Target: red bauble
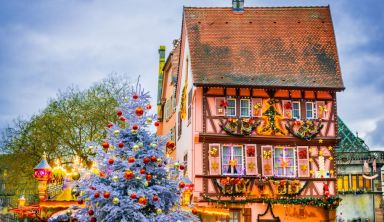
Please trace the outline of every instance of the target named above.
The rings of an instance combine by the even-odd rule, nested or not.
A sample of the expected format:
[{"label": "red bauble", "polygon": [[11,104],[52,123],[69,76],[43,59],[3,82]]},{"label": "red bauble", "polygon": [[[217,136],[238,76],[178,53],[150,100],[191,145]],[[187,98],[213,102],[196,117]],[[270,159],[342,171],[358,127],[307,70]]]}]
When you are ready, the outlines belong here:
[{"label": "red bauble", "polygon": [[151,104],[148,104],[146,107],[147,110],[150,110],[152,108]]},{"label": "red bauble", "polygon": [[113,159],[109,159],[108,162],[111,166],[114,162],[114,160]]},{"label": "red bauble", "polygon": [[90,189],[92,190],[96,190],[96,187],[91,186]]},{"label": "red bauble", "polygon": [[145,157],[143,160],[144,163],[147,164],[151,161],[150,160],[148,157]]},{"label": "red bauble", "polygon": [[120,116],[119,120],[120,118],[120,121],[124,121],[122,122],[126,121],[126,118],[124,116]]},{"label": "red bauble", "polygon": [[140,197],[138,201],[140,204],[145,205],[147,204],[147,199],[144,197]]},{"label": "red bauble", "polygon": [[96,222],[97,221],[95,217],[92,217],[91,220],[91,222]]},{"label": "red bauble", "polygon": [[175,142],[173,141],[168,141],[166,144],[166,148],[171,149],[173,149],[175,146]]},{"label": "red bauble", "polygon": [[108,149],[110,145],[109,144],[108,142],[104,142],[103,141],[102,146],[104,149]]},{"label": "red bauble", "polygon": [[146,180],[149,181],[152,179],[152,175],[148,174],[146,177]]},{"label": "red bauble", "polygon": [[122,142],[121,141],[118,145],[119,148],[123,148],[124,147],[124,143]]},{"label": "red bauble", "polygon": [[121,110],[117,111],[116,115],[117,113],[117,116],[122,116],[122,114],[123,114]]},{"label": "red bauble", "polygon": [[125,178],[128,179],[128,180],[133,178],[134,177],[134,173],[130,170],[127,170],[124,175]]},{"label": "red bauble", "polygon": [[98,192],[97,191],[94,195],[95,198],[99,198],[100,197],[100,193]]},{"label": "red bauble", "polygon": [[162,167],[162,164],[158,164],[158,167]]},{"label": "red bauble", "polygon": [[105,177],[106,175],[106,173],[104,172],[100,172],[99,175],[101,177]]},{"label": "red bauble", "polygon": [[180,188],[184,188],[185,187],[185,183],[184,182],[180,182],[179,185]]},{"label": "red bauble", "polygon": [[134,163],[135,162],[135,158],[131,156],[131,157],[128,158],[128,162],[130,163]]},{"label": "red bauble", "polygon": [[184,170],[185,168],[185,166],[183,165],[181,165],[179,166],[180,170]]},{"label": "red bauble", "polygon": [[134,96],[133,94],[133,99],[136,100],[140,97],[136,94]]},{"label": "red bauble", "polygon": [[153,197],[153,201],[158,201],[159,199],[157,195],[154,195]]},{"label": "red bauble", "polygon": [[105,191],[103,195],[105,199],[106,197],[108,199],[110,196],[110,192],[106,191]]},{"label": "red bauble", "polygon": [[107,127],[110,128],[114,125],[112,123],[108,123]]},{"label": "red bauble", "polygon": [[133,199],[136,199],[137,197],[138,196],[134,193],[133,193],[129,196]]},{"label": "red bauble", "polygon": [[77,202],[79,203],[77,204],[81,204],[80,205],[84,203],[84,200],[80,199],[79,198]]},{"label": "red bauble", "polygon": [[138,125],[133,125],[132,128],[134,130],[138,130],[139,126],[138,128]]},{"label": "red bauble", "polygon": [[89,210],[88,213],[90,216],[94,215],[94,211],[93,210]]},{"label": "red bauble", "polygon": [[146,170],[145,169],[141,169],[140,172],[142,174],[146,174]]},{"label": "red bauble", "polygon": [[157,161],[157,157],[156,156],[152,156],[151,159],[152,162],[156,162]]},{"label": "red bauble", "polygon": [[195,209],[192,209],[192,213],[196,215],[198,213],[197,209],[193,208]]},{"label": "red bauble", "polygon": [[144,111],[142,107],[137,107],[135,110],[135,114],[138,116],[142,116],[144,113]]},{"label": "red bauble", "polygon": [[158,127],[160,124],[160,123],[156,121],[154,124],[154,126]]}]

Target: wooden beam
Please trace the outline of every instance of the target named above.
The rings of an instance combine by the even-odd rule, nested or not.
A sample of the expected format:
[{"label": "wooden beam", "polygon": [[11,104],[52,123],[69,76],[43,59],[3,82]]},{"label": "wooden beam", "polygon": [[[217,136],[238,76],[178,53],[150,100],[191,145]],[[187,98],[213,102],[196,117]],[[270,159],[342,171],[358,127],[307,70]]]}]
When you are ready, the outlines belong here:
[{"label": "wooden beam", "polygon": [[327,137],[317,137],[316,139],[308,141],[299,139],[300,138],[284,136],[286,137],[266,136],[252,136],[236,137],[225,134],[219,134],[199,133],[199,141],[204,141],[208,143],[229,143],[234,144],[232,143],[247,144],[257,144],[280,145],[292,145],[297,146],[295,145],[310,146],[315,146],[319,145],[319,139],[323,140],[322,146],[335,146],[340,140],[340,138],[332,137],[333,138]]}]

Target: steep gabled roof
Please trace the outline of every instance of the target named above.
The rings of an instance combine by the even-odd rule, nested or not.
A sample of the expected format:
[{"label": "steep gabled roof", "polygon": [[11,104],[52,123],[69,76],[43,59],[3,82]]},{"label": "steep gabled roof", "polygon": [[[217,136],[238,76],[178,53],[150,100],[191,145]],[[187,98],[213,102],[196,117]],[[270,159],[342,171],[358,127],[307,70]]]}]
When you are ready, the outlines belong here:
[{"label": "steep gabled roof", "polygon": [[195,8],[185,7],[184,12],[183,24],[187,33],[188,43],[190,50],[191,66],[195,85],[213,85],[296,88],[314,88],[343,90],[344,86],[341,76],[333,27],[329,7],[246,7],[243,13],[234,13],[231,8]]},{"label": "steep gabled roof", "polygon": [[342,118],[338,117],[338,133],[341,140],[337,148],[336,149],[337,152],[368,152],[369,148],[362,139],[358,137],[354,134],[351,131],[341,119]]}]

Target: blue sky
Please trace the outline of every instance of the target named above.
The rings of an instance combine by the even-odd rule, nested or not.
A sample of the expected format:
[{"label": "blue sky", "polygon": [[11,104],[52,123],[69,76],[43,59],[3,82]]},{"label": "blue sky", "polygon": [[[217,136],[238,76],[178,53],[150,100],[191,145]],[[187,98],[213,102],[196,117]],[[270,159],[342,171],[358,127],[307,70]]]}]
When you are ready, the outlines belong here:
[{"label": "blue sky", "polygon": [[[156,89],[158,61],[157,49],[162,43],[170,48],[172,41],[180,36],[182,6],[230,6],[231,0],[117,0],[110,1],[96,0],[11,0],[0,0],[0,129],[11,123],[13,119],[20,116],[28,117],[45,107],[49,98],[55,97],[57,92],[73,85],[84,89],[105,77],[110,73],[115,72],[134,78],[141,74],[145,88]],[[330,5],[334,24],[342,72],[346,90],[338,95],[338,111],[348,126],[366,140],[371,149],[384,149],[384,69],[384,2],[380,0],[361,1],[357,0],[268,0],[246,0],[245,5],[250,6]],[[152,90],[153,96],[156,90]]]}]

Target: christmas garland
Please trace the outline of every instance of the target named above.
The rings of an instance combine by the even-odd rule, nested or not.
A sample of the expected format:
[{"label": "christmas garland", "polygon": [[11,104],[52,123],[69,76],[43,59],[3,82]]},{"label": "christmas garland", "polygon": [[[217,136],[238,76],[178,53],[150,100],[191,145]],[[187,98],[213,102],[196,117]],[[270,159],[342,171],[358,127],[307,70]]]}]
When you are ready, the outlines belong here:
[{"label": "christmas garland", "polygon": [[[256,129],[260,123],[260,121],[259,121],[255,123],[254,122],[252,119],[241,119],[243,120],[237,119],[228,119],[228,122],[224,125],[221,126],[221,127],[228,135],[235,136],[248,136],[252,134]],[[237,133],[237,129],[240,121],[241,123],[241,133]]]},{"label": "christmas garland", "polygon": [[336,209],[339,205],[342,199],[341,198],[337,196],[325,198],[303,197],[305,198],[284,198],[284,197],[276,199],[272,198],[262,198],[264,197],[238,200],[220,200],[211,198],[205,195],[202,195],[204,199],[209,202],[213,202],[219,204],[239,204],[258,203],[283,204],[290,205],[288,204],[297,205],[309,205],[318,207],[322,207],[325,209]]},{"label": "christmas garland", "polygon": [[[316,125],[314,120],[307,120],[305,121],[295,121],[293,125],[292,123],[292,126],[288,125],[285,126],[288,131],[294,136],[300,139],[304,140],[309,141],[315,138],[320,132],[324,125],[320,122],[317,124]],[[300,127],[295,131],[293,127],[295,125],[300,125]]]},{"label": "christmas garland", "polygon": [[224,196],[236,196],[243,195],[246,191],[246,187],[249,185],[250,181],[251,180],[246,180],[242,178],[233,178],[229,179],[227,178],[221,180],[222,185],[217,182],[219,181],[215,180],[214,181],[215,186],[219,188],[222,194],[223,192]]}]

